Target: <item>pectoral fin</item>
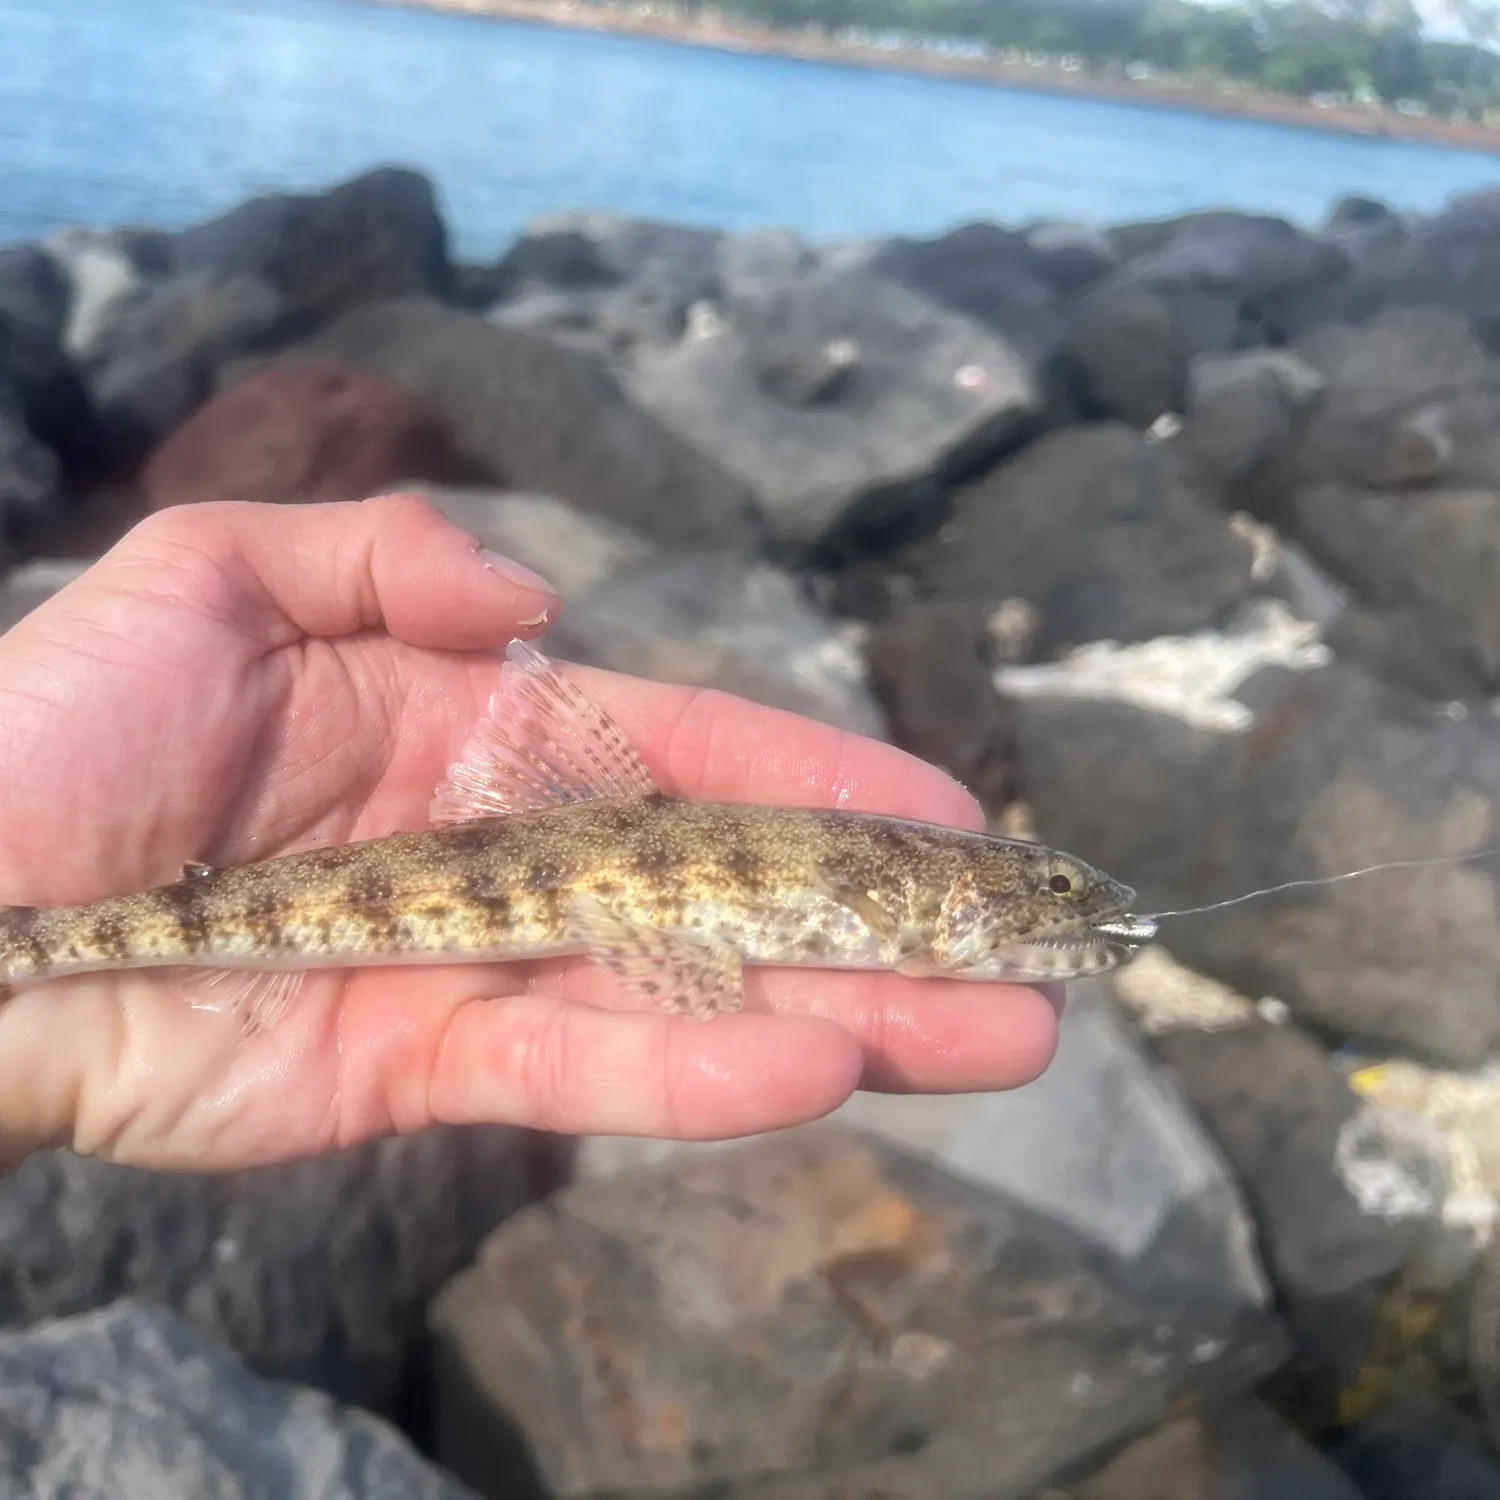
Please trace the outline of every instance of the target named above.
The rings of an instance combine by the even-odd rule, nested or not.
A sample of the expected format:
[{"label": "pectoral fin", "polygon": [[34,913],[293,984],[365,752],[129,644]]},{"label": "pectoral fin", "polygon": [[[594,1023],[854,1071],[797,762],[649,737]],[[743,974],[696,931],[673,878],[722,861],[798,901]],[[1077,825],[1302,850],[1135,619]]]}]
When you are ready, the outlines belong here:
[{"label": "pectoral fin", "polygon": [[569,906],[568,923],[572,934],[599,967],[617,977],[638,997],[668,1011],[701,1020],[743,1008],[743,975],[740,955],[733,947],[676,931],[668,931],[632,921],[590,897],[576,897]]},{"label": "pectoral fin", "polygon": [[172,971],[172,976],[185,1001],[191,1008],[239,1016],[246,1036],[268,1031],[291,1008],[305,978],[305,971],[268,971],[186,967]]}]

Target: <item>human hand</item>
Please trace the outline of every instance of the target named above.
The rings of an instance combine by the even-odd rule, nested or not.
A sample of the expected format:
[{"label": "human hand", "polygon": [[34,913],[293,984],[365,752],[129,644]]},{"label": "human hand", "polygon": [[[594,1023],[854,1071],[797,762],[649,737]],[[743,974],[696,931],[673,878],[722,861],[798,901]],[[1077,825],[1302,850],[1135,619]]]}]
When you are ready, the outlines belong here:
[{"label": "human hand", "polygon": [[[0,903],[41,905],[88,900],[175,880],[187,860],[222,865],[426,826],[429,800],[497,683],[507,640],[538,635],[560,608],[547,586],[498,559],[489,567],[471,537],[410,496],[294,508],[228,502],[169,509],[144,521],[87,573],[0,638]],[[159,1169],[219,1170],[295,1158],[441,1123],[506,1122],[563,1132],[718,1138],[787,1126],[828,1113],[857,1088],[938,1093],[1019,1086],[1046,1067],[1057,1039],[1054,1000],[1033,988],[809,970],[748,970],[746,1010],[704,1023],[599,1004],[606,977],[584,961],[354,970],[308,977],[292,1010],[265,1033],[240,1041],[234,1018],[190,1009],[177,988],[147,971],[54,980],[23,989],[0,1010],[0,1160],[48,1144]],[[697,799],[843,807],[981,828],[977,804],[946,775],[890,747],[716,693],[568,666],[568,673],[617,720],[665,791]]]}]

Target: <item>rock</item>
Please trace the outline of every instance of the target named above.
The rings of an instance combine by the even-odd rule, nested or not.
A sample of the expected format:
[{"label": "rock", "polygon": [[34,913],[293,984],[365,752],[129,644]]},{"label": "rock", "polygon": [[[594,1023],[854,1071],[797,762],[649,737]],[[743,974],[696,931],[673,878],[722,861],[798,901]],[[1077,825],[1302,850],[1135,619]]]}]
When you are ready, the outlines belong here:
[{"label": "rock", "polygon": [[807,600],[794,579],[779,568],[734,551],[655,558],[621,570],[569,604],[548,638],[549,649],[563,657],[656,680],[718,688],[766,705],[800,713],[859,734],[884,738],[888,725],[871,694],[862,652]]},{"label": "rock", "polygon": [[605,213],[568,214],[533,223],[496,268],[497,296],[488,316],[499,325],[542,334],[564,345],[628,364],[640,350],[675,346],[686,333],[694,305],[718,296],[717,253],[725,238],[716,232]]},{"label": "rock", "polygon": [[752,1493],[769,1497],[831,1493],[1021,1500],[1056,1473],[1161,1418],[1207,1356],[1201,1327],[1146,1316],[1070,1236],[1013,1203],[946,1176],[930,1163],[845,1129],[818,1126],[611,1179],[579,1183],[510,1224],[435,1302],[440,1461],[488,1495],[505,1493],[495,1478],[497,1424],[514,1425],[559,1500],[606,1494]]},{"label": "rock", "polygon": [[1483,385],[1496,374],[1487,355],[1466,325],[1453,314],[1430,308],[1390,308],[1360,327],[1331,323],[1298,342],[1295,353],[1321,374],[1325,386],[1313,417],[1277,479],[1285,493],[1320,482],[1364,483],[1390,469],[1389,450],[1401,427],[1424,409]]},{"label": "rock", "polygon": [[1064,221],[1042,221],[1026,227],[1020,235],[1034,258],[1036,272],[1063,297],[1072,297],[1118,268],[1119,258],[1107,235],[1092,226]]},{"label": "rock", "polygon": [[719,246],[716,264],[722,299],[731,308],[748,303],[752,308],[767,296],[775,294],[796,283],[817,269],[819,257],[796,233],[786,230],[762,230],[727,237]]},{"label": "rock", "polygon": [[292,331],[304,332],[360,305],[415,295],[446,296],[451,282],[446,233],[431,182],[418,171],[383,166],[345,182],[318,196],[278,195],[251,199],[219,218],[184,230],[175,240],[175,266],[180,273],[201,274],[213,282],[250,278],[275,289]]},{"label": "rock", "polygon": [[484,545],[542,574],[565,601],[576,601],[611,577],[640,565],[656,555],[656,550],[640,536],[550,496],[419,483],[408,487],[426,497],[455,522],[480,539]]},{"label": "rock", "polygon": [[1445,308],[1472,322],[1488,335],[1500,324],[1500,278],[1491,251],[1500,226],[1500,193],[1486,189],[1454,198],[1444,212],[1416,219],[1402,234],[1387,233],[1364,249],[1353,291],[1352,305],[1355,315],[1366,315],[1377,307]]},{"label": "rock", "polygon": [[[54,462],[73,476],[90,476],[100,468],[104,440],[95,411],[61,344],[69,300],[69,283],[57,261],[38,246],[24,243],[0,247],[0,400],[11,419],[19,421],[33,443],[50,452]],[[38,454],[31,466],[48,464]],[[7,446],[14,452],[15,438]]]},{"label": "rock", "polygon": [[869,259],[870,270],[924,295],[933,302],[997,332],[1032,364],[1044,364],[1059,348],[1065,332],[1061,308],[1045,270],[1047,263],[1026,236],[983,221],[963,225],[941,236],[924,239],[897,238],[885,242]]},{"label": "rock", "polygon": [[910,605],[871,629],[864,646],[873,688],[890,724],[892,740],[902,748],[947,771],[970,790],[992,817],[1016,799],[1012,711],[993,689],[994,653],[987,609],[971,602]]},{"label": "rock", "polygon": [[1417,640],[1456,677],[1491,693],[1500,685],[1500,592],[1495,589],[1493,557],[1500,544],[1500,494],[1493,490],[1435,490],[1393,493],[1325,484],[1301,489],[1293,498],[1292,519],[1296,534],[1313,556],[1370,608],[1391,612],[1405,625],[1416,627]]},{"label": "rock", "polygon": [[839,552],[861,534],[905,524],[933,503],[944,475],[993,455],[1017,436],[1039,406],[1039,387],[1031,366],[1009,343],[893,284],[861,271],[819,269],[734,304],[733,326],[639,358],[621,378],[632,400],[680,438],[710,456],[751,490],[775,538],[788,553]]},{"label": "rock", "polygon": [[1356,605],[1344,609],[1327,630],[1325,640],[1339,661],[1436,704],[1471,702],[1485,697],[1485,682],[1465,653],[1453,652],[1430,640],[1421,612],[1413,608],[1372,608]]},{"label": "rock", "polygon": [[[953,1096],[899,1096],[857,1093],[830,1117],[835,1125],[853,1127],[921,1157],[1000,1200],[1017,1203],[1060,1227],[1113,1267],[1120,1286],[1145,1309],[1172,1322],[1194,1322],[1208,1339],[1199,1373],[1226,1389],[1273,1367],[1282,1351],[1282,1332],[1267,1310],[1270,1293],[1254,1249],[1254,1227],[1220,1153],[1190,1110],[1173,1078],[1148,1056],[1125,1023],[1108,983],[1096,979],[1071,985],[1055,1060],[1040,1078],[1018,1091]],[[710,1160],[727,1147],[597,1136],[581,1144],[574,1165],[576,1179],[608,1178],[683,1158]]]},{"label": "rock", "polygon": [[1209,1405],[1201,1414],[1181,1417],[1129,1445],[1097,1472],[1068,1486],[1068,1500],[1363,1500],[1362,1494],[1336,1467],[1257,1401],[1240,1400]]},{"label": "rock", "polygon": [[1331,1456],[1358,1486],[1366,1500],[1500,1500],[1500,1470],[1493,1457],[1472,1440],[1425,1415],[1413,1418],[1398,1415],[1366,1423],[1340,1438],[1332,1447]]},{"label": "rock", "polygon": [[1259,1230],[1259,1245],[1304,1359],[1337,1390],[1352,1383],[1367,1358],[1381,1298],[1408,1265],[1425,1233],[1438,1219],[1446,1194],[1446,1151],[1418,1134],[1407,1120],[1360,1101],[1318,1045],[1294,1026],[1261,1023],[1230,1028],[1170,1031],[1155,1038],[1155,1048],[1226,1155],[1247,1195]]},{"label": "rock", "polygon": [[1102,638],[1131,641],[1200,628],[1227,616],[1250,589],[1251,547],[1231,531],[1223,514],[1191,487],[1170,453],[1117,424],[1099,424],[1048,434],[956,495],[950,518],[936,536],[916,541],[896,554],[893,565],[912,577],[919,597],[995,605],[1009,597],[1034,604],[1040,617],[1039,652]]},{"label": "rock", "polygon": [[1211,210],[1140,226],[1124,226],[1108,235],[1127,262],[1110,284],[1154,290],[1175,306],[1193,353],[1228,352],[1217,344],[1224,331],[1217,316],[1203,327],[1209,342],[1200,342],[1190,310],[1200,298],[1220,299],[1232,309],[1235,347],[1285,343],[1337,314],[1351,268],[1344,250],[1275,216]]},{"label": "rock", "polygon": [[138,1302],[125,1301],[94,1313],[0,1336],[0,1404],[6,1415],[0,1442],[0,1489],[13,1500],[156,1500],[172,1494],[210,1500],[255,1500],[272,1495],[287,1500],[464,1500],[473,1493],[425,1462],[391,1426],[367,1413],[340,1407],[322,1394],[257,1378],[229,1353],[195,1332],[184,1320]]},{"label": "rock", "polygon": [[[1119,420],[1143,432],[1164,414],[1179,411],[1185,406],[1190,352],[1166,299],[1148,289],[1106,286],[1085,293],[1073,310],[1067,357],[1082,391],[1082,403],[1086,414]],[[1217,349],[1233,347],[1233,337],[1228,333],[1210,342]]]},{"label": "rock", "polygon": [[596,277],[599,268],[618,285],[658,276],[665,283],[680,287],[689,298],[711,295],[717,281],[717,255],[726,237],[721,231],[603,211],[584,211],[545,216],[532,222],[501,264],[556,286],[576,285]]},{"label": "rock", "polygon": [[231,361],[264,346],[281,329],[284,309],[280,298],[266,283],[242,274],[220,279],[204,273],[192,273],[160,282],[126,305],[93,339],[83,374],[117,457],[123,465],[137,461],[192,413],[211,391],[218,371]]},{"label": "rock", "polygon": [[424,1307],[447,1278],[468,1261],[483,1236],[535,1194],[533,1148],[521,1132],[498,1129],[448,1130],[389,1140],[317,1160],[226,1175],[159,1174],[102,1163],[59,1150],[37,1153],[0,1182],[0,1327],[17,1328],[94,1309],[131,1296],[176,1310],[205,1335],[226,1344],[259,1373],[318,1386],[338,1397],[387,1414],[396,1408],[420,1344]]},{"label": "rock", "polygon": [[333,359],[377,374],[411,392],[443,420],[459,453],[521,490],[556,496],[670,549],[751,547],[761,532],[748,488],[628,402],[615,379],[597,359],[423,300],[405,300],[352,312],[291,358]]},{"label": "rock", "polygon": [[154,452],[141,475],[141,489],[147,509],[155,510],[208,498],[271,503],[351,502],[389,491],[405,480],[455,478],[459,467],[442,424],[413,396],[376,376],[334,363],[276,363],[215,396]]},{"label": "rock", "polygon": [[[1500,727],[1487,714],[1456,718],[1329,660],[1314,641],[1283,625],[1275,631],[1095,652],[1047,669],[1013,668],[1001,673],[1001,691],[1017,698],[1018,777],[1042,838],[1079,854],[1137,889],[1144,913],[1194,907],[1289,881],[1341,874],[1379,862],[1478,850],[1493,842],[1500,815]],[[1179,960],[1251,997],[1275,996],[1313,1031],[1468,1069],[1500,1048],[1500,912],[1492,869],[1472,864],[1378,874],[1321,889],[1303,889],[1164,923],[1160,940]]]},{"label": "rock", "polygon": [[63,489],[61,469],[55,454],[31,434],[16,403],[0,386],[0,565],[18,551],[24,550],[47,514],[61,503]]},{"label": "rock", "polygon": [[48,559],[34,561],[12,569],[0,582],[0,633],[4,632],[83,573],[89,564],[85,561]]},{"label": "rock", "polygon": [[[70,359],[86,362],[96,342],[131,303],[140,297],[154,278],[144,272],[120,231],[102,231],[71,225],[48,240],[46,249],[63,270],[68,284],[66,320],[61,332],[62,344]],[[170,267],[170,249],[164,268]]]},{"label": "rock", "polygon": [[1189,370],[1185,412],[1187,421],[1179,442],[1199,474],[1236,500],[1294,443],[1306,416],[1316,405],[1326,384],[1322,374],[1297,355],[1288,350],[1259,350],[1229,355],[1207,356],[1194,360]]}]

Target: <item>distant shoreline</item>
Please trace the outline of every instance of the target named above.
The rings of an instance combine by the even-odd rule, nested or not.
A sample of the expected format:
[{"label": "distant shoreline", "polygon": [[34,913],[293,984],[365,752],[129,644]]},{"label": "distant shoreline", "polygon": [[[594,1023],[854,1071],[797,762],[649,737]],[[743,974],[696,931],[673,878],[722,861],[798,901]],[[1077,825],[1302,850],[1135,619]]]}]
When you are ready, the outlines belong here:
[{"label": "distant shoreline", "polygon": [[897,51],[839,41],[812,31],[786,31],[718,18],[680,20],[622,0],[593,4],[572,0],[372,0],[380,4],[435,10],[577,30],[643,37],[716,51],[779,57],[982,83],[1013,89],[1257,121],[1348,136],[1419,143],[1500,156],[1500,128],[1403,114],[1385,107],[1320,106],[1304,100],[1231,86],[1199,87],[1162,80],[1135,80],[907,50]]}]

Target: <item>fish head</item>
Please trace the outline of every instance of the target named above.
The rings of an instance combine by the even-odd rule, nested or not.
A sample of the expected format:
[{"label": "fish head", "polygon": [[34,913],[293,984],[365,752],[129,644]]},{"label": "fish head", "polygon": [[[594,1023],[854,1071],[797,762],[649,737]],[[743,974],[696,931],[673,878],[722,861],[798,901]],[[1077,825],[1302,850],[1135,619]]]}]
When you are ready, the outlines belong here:
[{"label": "fish head", "polygon": [[966,872],[964,893],[954,904],[954,958],[966,977],[985,980],[1060,981],[1100,973],[1124,963],[1156,935],[1156,923],[1129,912],[1137,892],[1082,860],[1044,845],[994,839],[992,848]]}]

